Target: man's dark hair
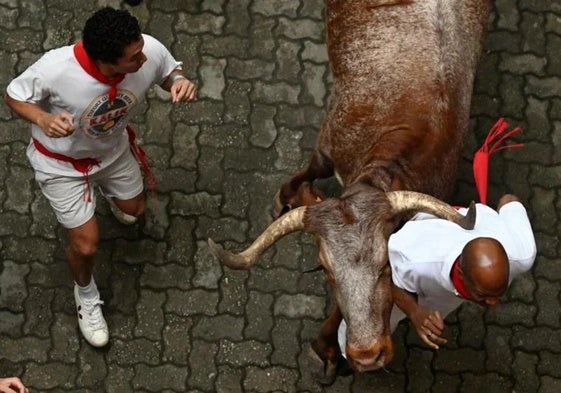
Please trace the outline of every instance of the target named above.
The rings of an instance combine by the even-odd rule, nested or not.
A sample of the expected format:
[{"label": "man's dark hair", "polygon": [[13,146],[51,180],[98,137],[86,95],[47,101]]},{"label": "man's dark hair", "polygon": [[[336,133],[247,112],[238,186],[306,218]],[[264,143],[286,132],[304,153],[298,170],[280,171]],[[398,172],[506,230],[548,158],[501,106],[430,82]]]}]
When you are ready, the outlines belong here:
[{"label": "man's dark hair", "polygon": [[106,63],[116,64],[119,58],[123,56],[124,48],[130,44],[139,40],[141,36],[141,32],[138,21],[135,17],[125,10],[119,10],[109,7],[104,7],[93,14],[86,22],[82,34],[83,45],[87,53],[92,60],[99,60]]}]

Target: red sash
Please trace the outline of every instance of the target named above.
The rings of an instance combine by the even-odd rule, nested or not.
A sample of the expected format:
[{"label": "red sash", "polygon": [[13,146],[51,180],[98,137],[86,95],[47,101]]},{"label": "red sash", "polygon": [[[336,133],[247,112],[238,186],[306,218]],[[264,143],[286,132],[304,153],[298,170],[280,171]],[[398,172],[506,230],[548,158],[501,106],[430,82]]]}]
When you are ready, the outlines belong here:
[{"label": "red sash", "polygon": [[84,176],[85,180],[85,186],[84,197],[87,202],[91,202],[91,186],[89,180],[89,173],[94,166],[99,166],[101,162],[94,158],[89,158],[77,159],[57,153],[50,151],[36,139],[32,138],[35,148],[42,154],[51,158],[72,164],[72,166]]},{"label": "red sash", "polygon": [[[101,162],[100,160],[93,158],[86,158],[78,159],[54,152],[49,150],[36,139],[32,138],[33,143],[37,151],[48,157],[61,161],[69,163],[79,172],[84,176],[85,182],[84,198],[87,202],[91,202],[91,185],[89,179],[89,173],[94,166],[99,166]],[[148,157],[144,151],[136,142],[136,136],[134,130],[128,124],[126,127],[130,148],[136,158],[144,170],[148,188],[149,188],[153,197],[156,180],[151,168]]]}]

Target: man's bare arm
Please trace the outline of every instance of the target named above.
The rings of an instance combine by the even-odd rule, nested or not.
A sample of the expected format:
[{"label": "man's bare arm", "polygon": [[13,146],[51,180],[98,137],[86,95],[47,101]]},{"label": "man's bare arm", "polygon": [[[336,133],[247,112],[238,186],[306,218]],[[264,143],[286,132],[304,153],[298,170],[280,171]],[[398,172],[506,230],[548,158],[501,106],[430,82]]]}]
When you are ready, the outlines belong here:
[{"label": "man's bare arm", "polygon": [[411,320],[420,338],[430,347],[434,349],[439,349],[438,344],[443,344],[448,341],[441,336],[444,328],[444,321],[438,311],[428,311],[419,305],[417,295],[398,287],[392,283],[392,295],[395,303]]},{"label": "man's bare arm", "polygon": [[4,101],[16,115],[39,126],[48,137],[63,137],[72,134],[74,130],[74,125],[72,116],[67,113],[63,113],[55,115],[45,111],[39,105],[13,99],[6,92],[4,95]]}]

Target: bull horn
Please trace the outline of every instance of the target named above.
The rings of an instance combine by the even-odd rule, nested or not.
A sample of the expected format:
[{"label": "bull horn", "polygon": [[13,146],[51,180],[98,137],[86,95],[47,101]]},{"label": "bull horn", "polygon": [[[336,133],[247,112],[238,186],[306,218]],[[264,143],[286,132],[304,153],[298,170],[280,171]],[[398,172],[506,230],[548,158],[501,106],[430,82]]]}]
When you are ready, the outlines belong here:
[{"label": "bull horn", "polygon": [[211,251],[223,264],[233,269],[247,269],[252,266],[260,255],[282,237],[292,232],[304,229],[304,224],[303,219],[307,206],[302,206],[288,212],[276,220],[245,250],[237,254],[230,253],[217,244],[212,239],[208,239],[208,243]]},{"label": "bull horn", "polygon": [[463,228],[470,230],[474,228],[476,215],[475,203],[472,201],[465,216],[461,214],[454,208],[448,204],[440,200],[429,195],[411,191],[393,191],[385,193],[392,207],[394,214],[403,213],[409,211],[418,211],[427,212],[456,223]]}]

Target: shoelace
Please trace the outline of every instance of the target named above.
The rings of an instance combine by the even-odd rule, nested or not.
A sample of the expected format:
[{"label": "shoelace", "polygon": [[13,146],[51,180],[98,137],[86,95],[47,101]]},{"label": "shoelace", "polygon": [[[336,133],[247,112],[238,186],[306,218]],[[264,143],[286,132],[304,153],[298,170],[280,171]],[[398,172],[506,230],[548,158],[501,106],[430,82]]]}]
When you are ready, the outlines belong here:
[{"label": "shoelace", "polygon": [[102,308],[98,306],[104,305],[104,301],[103,301],[98,298],[91,301],[86,300],[82,300],[82,306],[83,312],[89,316],[87,319],[89,325],[93,330],[97,330],[104,329],[103,316],[101,309]]}]

